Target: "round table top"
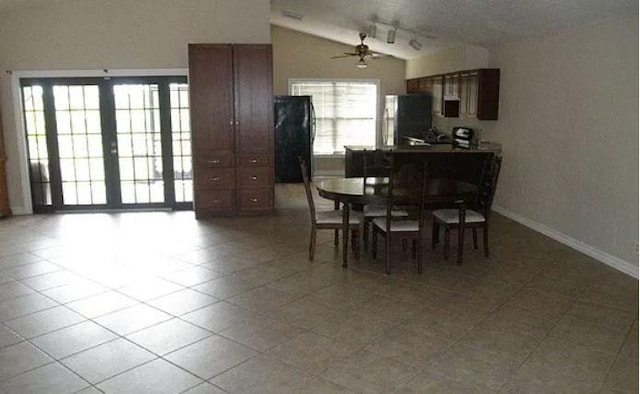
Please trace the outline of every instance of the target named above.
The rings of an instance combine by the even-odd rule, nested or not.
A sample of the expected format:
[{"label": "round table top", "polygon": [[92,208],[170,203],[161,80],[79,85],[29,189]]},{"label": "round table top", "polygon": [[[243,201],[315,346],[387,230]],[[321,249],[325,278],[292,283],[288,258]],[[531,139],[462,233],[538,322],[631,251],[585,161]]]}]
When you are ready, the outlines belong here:
[{"label": "round table top", "polygon": [[[342,178],[332,178],[321,181],[316,186],[321,197],[344,202],[355,203],[366,203],[374,199],[386,197],[387,189],[381,186],[388,184],[388,178],[367,178],[366,189],[364,186],[364,177]],[[471,183],[449,179],[427,179],[426,197],[430,200],[435,201],[449,201],[457,199],[467,199],[471,196],[475,195],[477,187]]]}]

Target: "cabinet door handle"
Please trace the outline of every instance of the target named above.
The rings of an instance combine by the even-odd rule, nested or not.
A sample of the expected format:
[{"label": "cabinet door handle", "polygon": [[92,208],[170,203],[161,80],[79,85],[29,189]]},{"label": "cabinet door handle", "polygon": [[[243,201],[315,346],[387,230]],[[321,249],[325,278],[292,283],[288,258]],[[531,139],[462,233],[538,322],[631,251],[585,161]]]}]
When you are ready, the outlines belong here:
[{"label": "cabinet door handle", "polygon": [[251,176],[251,180],[257,180],[258,179],[257,176],[253,175],[255,176]]},{"label": "cabinet door handle", "polygon": [[220,176],[213,176],[215,177],[210,177],[209,180],[215,182],[219,181],[221,179]]},{"label": "cabinet door handle", "polygon": [[234,120],[230,120],[229,122],[230,126],[233,126],[234,124]]},{"label": "cabinet door handle", "polygon": [[206,161],[209,163],[214,164],[219,164],[220,162],[220,160],[218,159],[211,159]]},{"label": "cabinet door handle", "polygon": [[255,203],[256,202],[260,201],[259,200],[258,198],[251,198],[250,201]]},{"label": "cabinet door handle", "polygon": [[215,204],[218,204],[219,202],[219,200],[215,199],[211,201]]},{"label": "cabinet door handle", "polygon": [[250,163],[254,164],[258,162],[258,160],[256,159],[252,159],[251,158]]}]

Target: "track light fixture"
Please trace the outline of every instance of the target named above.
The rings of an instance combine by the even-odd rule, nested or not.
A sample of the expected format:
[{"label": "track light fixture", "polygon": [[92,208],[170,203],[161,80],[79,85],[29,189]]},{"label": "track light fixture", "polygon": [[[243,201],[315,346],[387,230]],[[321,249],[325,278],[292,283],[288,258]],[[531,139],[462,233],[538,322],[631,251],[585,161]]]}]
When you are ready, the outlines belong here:
[{"label": "track light fixture", "polygon": [[421,49],[422,45],[419,41],[418,42],[415,36],[414,38],[409,41],[409,45],[414,49],[417,51],[418,51]]},{"label": "track light fixture", "polygon": [[387,36],[387,43],[392,44],[396,43],[395,42],[396,35],[397,29],[395,26],[394,28],[388,31]]}]

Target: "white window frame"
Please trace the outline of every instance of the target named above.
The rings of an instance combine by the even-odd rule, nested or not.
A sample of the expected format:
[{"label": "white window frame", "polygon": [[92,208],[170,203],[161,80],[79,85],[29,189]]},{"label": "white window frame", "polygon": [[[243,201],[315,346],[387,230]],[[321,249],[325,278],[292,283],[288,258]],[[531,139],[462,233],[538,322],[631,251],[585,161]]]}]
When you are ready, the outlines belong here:
[{"label": "white window frame", "polygon": [[[375,127],[375,137],[376,145],[380,137],[380,99],[381,95],[380,84],[380,79],[352,78],[288,78],[288,94],[291,94],[292,90],[292,86],[294,83],[305,82],[343,82],[366,83],[371,83],[376,85],[375,117],[376,116],[374,121]],[[344,153],[322,154],[317,154],[312,151],[312,155],[319,158],[326,157],[344,157]]]}]

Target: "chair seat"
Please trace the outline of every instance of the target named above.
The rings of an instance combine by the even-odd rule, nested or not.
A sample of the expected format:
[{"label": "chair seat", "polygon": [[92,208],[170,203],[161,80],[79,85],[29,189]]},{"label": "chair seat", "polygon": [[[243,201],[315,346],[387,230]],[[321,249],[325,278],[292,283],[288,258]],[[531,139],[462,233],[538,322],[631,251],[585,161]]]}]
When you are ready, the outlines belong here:
[{"label": "chair seat", "polygon": [[[391,222],[390,231],[393,232],[419,232],[419,220],[396,220]],[[373,225],[379,228],[383,231],[386,231],[386,218],[382,217],[373,219]]]},{"label": "chair seat", "polygon": [[[433,212],[433,216],[440,221],[449,224],[454,224],[459,222],[459,209],[441,209]],[[465,223],[480,223],[485,221],[484,215],[472,210],[465,210]]]},{"label": "chair seat", "polygon": [[[342,224],[342,211],[338,210],[334,210],[332,211],[326,211],[316,212],[316,222],[319,224]],[[362,216],[354,212],[350,212],[349,219],[349,225],[359,225],[362,221]]]},{"label": "chair seat", "polygon": [[[386,206],[366,205],[363,210],[364,218],[386,217],[387,210]],[[392,217],[406,217],[409,215],[407,211],[393,207],[391,213]]]}]

